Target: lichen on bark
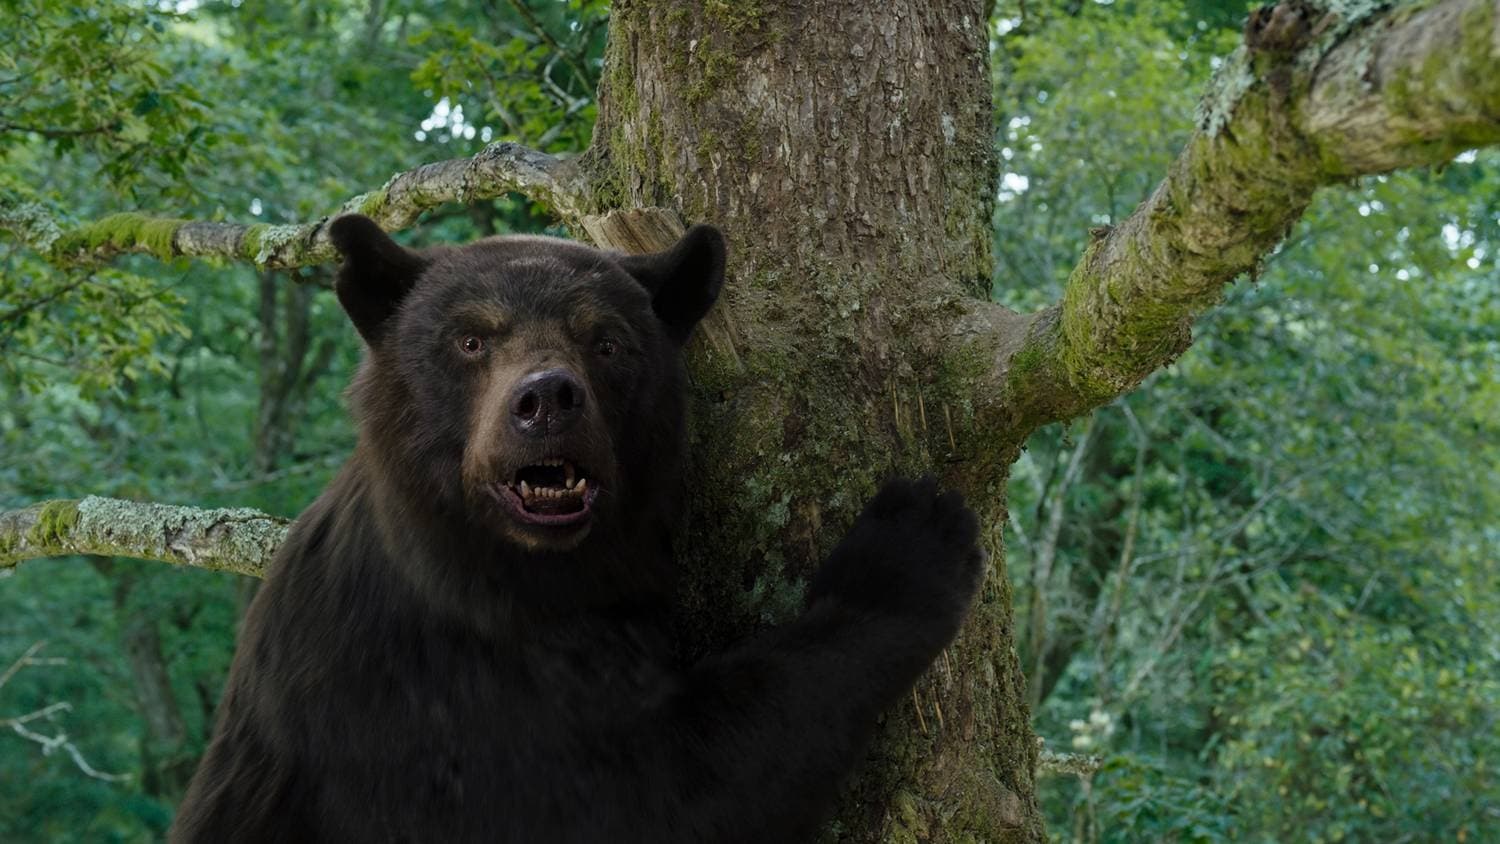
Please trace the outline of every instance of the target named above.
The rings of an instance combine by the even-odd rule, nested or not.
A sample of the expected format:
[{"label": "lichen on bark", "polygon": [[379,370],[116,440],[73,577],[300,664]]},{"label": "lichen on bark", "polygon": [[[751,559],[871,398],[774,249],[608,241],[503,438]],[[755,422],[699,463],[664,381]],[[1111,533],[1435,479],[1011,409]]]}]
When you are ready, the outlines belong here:
[{"label": "lichen on bark", "polygon": [[251,509],[201,509],[89,496],[81,500],[59,500],[43,502],[21,509],[0,513],[0,567],[12,566],[27,559],[74,554],[130,557],[259,576],[285,537],[288,522]]}]

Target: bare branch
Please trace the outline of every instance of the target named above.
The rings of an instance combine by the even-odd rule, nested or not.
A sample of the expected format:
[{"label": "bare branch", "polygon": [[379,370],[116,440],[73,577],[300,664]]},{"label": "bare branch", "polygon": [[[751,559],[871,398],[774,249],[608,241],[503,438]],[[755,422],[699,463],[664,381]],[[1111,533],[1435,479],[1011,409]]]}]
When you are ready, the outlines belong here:
[{"label": "bare branch", "polygon": [[1087,779],[1096,773],[1103,765],[1104,759],[1098,756],[1054,751],[1046,747],[1044,740],[1038,737],[1037,742],[1038,746],[1037,771],[1038,776],[1055,776],[1070,775]]},{"label": "bare branch", "polygon": [[[54,715],[71,710],[71,705],[63,701],[58,701],[36,710],[21,715],[0,719],[0,727],[6,727],[22,737],[41,746],[44,756],[60,748],[67,752],[79,769],[88,776],[107,781],[122,781],[128,779],[128,775],[104,773],[92,767],[84,757],[82,753],[68,738],[66,733],[60,732],[53,736],[48,736],[33,730],[27,725],[34,721],[51,720]],[[65,660],[53,658],[40,658],[35,655],[46,645],[46,641],[37,641],[4,672],[0,674],[0,687],[4,686],[21,668],[32,665],[63,664]]]},{"label": "bare branch", "polygon": [[1092,417],[1087,423],[1068,459],[1066,470],[1050,496],[1045,499],[1048,512],[1048,521],[1032,563],[1032,578],[1029,612],[1029,638],[1027,644],[1033,660],[1032,670],[1028,675],[1030,704],[1035,710],[1040,705],[1048,652],[1053,645],[1048,640],[1048,605],[1047,594],[1053,571],[1067,508],[1067,494],[1080,475],[1084,458],[1090,446],[1094,430]]},{"label": "bare branch", "polygon": [[79,554],[120,556],[260,576],[287,534],[288,522],[252,509],[203,509],[89,496],[81,500],[54,500],[0,514],[0,569],[31,559]]},{"label": "bare branch", "polygon": [[[1122,613],[1124,598],[1136,560],[1133,553],[1139,527],[1145,480],[1145,463],[1150,441],[1149,436],[1130,407],[1128,400],[1122,399],[1119,405],[1136,442],[1136,450],[1131,479],[1131,496],[1124,537],[1112,587],[1102,588],[1091,619],[1089,637],[1098,642],[1099,663],[1104,666],[1112,665],[1115,636]],[[1107,703],[1110,695],[1110,671],[1099,671],[1099,695],[1102,702]]]},{"label": "bare branch", "polygon": [[40,710],[18,717],[0,720],[0,726],[6,726],[22,737],[37,744],[41,747],[44,757],[59,749],[64,750],[71,758],[77,768],[87,776],[104,781],[117,782],[128,780],[129,774],[114,774],[102,772],[90,765],[79,749],[68,737],[66,733],[60,731],[51,736],[34,731],[26,725],[31,720],[49,719],[54,714],[71,710],[71,705],[65,702],[58,702]]},{"label": "bare branch", "polygon": [[71,710],[71,705],[66,702],[59,701],[29,713],[0,720],[0,726],[14,727],[18,725],[23,725],[31,721],[49,717],[57,713]]},{"label": "bare branch", "polygon": [[123,253],[143,253],[165,260],[186,256],[246,260],[264,268],[293,268],[330,261],[336,256],[324,224],[337,213],[356,212],[370,216],[388,231],[405,229],[424,212],[449,202],[466,203],[516,192],[546,204],[560,216],[574,220],[585,212],[592,194],[588,180],[573,159],[560,159],[510,142],[491,144],[471,158],[433,162],[393,176],[381,189],[347,200],[334,215],[305,223],[282,225],[192,221],[133,213],[114,214],[87,224],[72,225],[41,205],[0,197],[0,226],[52,262],[65,265],[101,262]]},{"label": "bare branch", "polygon": [[[578,79],[586,80],[591,76],[579,62],[574,52],[561,44],[542,23],[524,0],[510,0],[511,4],[517,12],[528,24],[536,35],[552,49],[554,58],[560,57],[567,63]],[[547,82],[551,82],[550,74],[544,72],[543,77]]]},{"label": "bare branch", "polygon": [[63,660],[51,658],[40,658],[36,656],[48,643],[44,640],[36,642],[19,658],[3,672],[0,672],[0,687],[4,687],[22,668],[33,665],[48,664],[62,664]]},{"label": "bare branch", "polygon": [[11,133],[34,134],[50,139],[80,137],[100,134],[118,129],[120,125],[118,121],[113,121],[85,128],[61,128],[25,125],[21,125],[0,121],[0,134]]},{"label": "bare branch", "polygon": [[1198,128],[1156,191],[1117,228],[1099,230],[1067,285],[1062,303],[1033,316],[1020,348],[996,361],[1009,403],[1033,426],[1078,415],[1129,390],[1189,347],[1193,318],[1217,302],[1226,283],[1254,268],[1286,235],[1319,188],[1394,169],[1442,164],[1461,151],[1500,142],[1500,0],[1439,0],[1419,5],[1320,0],[1286,0],[1252,14],[1243,47],[1224,64],[1201,108]]}]

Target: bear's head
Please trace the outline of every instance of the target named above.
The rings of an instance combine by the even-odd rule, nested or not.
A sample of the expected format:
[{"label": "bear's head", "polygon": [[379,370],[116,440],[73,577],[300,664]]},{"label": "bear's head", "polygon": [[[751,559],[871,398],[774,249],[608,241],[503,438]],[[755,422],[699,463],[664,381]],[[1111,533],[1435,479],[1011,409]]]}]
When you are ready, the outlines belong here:
[{"label": "bear's head", "polygon": [[367,217],[347,214],[332,221],[329,236],[345,258],[335,283],[339,300],[369,348],[351,392],[361,426],[361,449],[409,499],[402,507],[431,509],[476,531],[531,551],[566,551],[606,523],[627,534],[632,522],[668,518],[679,480],[684,411],[682,345],[720,293],[725,263],[724,239],[713,227],[695,226],[666,252],[636,256],[612,254],[569,241],[533,236],[494,237],[463,246],[414,251],[400,246]]}]

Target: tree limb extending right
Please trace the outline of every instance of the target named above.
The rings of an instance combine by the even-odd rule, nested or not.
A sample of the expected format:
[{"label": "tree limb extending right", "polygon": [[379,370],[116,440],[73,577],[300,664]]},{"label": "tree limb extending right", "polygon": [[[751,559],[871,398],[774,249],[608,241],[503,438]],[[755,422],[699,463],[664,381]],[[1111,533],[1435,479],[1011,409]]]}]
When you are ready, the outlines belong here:
[{"label": "tree limb extending right", "polygon": [[1067,284],[1062,302],[1033,316],[1023,343],[1002,345],[997,372],[1010,409],[1027,417],[1030,427],[1079,415],[1128,391],[1189,347],[1194,317],[1218,301],[1226,284],[1254,267],[1281,242],[1319,188],[1401,168],[1437,165],[1468,149],[1500,143],[1500,0],[1446,0],[1401,4],[1329,0],[1284,0],[1253,13],[1246,28],[1244,45],[1223,65],[1200,109],[1199,125],[1166,177],[1134,213],[1112,229],[1099,230]]}]

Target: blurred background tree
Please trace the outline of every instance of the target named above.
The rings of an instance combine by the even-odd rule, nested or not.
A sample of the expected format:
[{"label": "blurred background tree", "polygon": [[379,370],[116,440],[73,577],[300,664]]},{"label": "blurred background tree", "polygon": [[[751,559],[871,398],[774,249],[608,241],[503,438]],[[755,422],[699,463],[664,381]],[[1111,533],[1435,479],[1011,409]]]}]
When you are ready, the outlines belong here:
[{"label": "blurred background tree", "polygon": [[[1500,217],[1500,156],[1480,152],[1435,173],[1393,175],[1326,195],[1254,279],[1237,284],[1187,355],[1140,390],[1084,420],[1038,432],[1011,480],[1010,568],[1036,726],[1053,748],[1099,756],[1097,773],[1049,778],[1042,792],[1054,836],[1073,841],[1480,840],[1500,815]],[[564,153],[588,146],[607,5],[587,0],[154,3],[16,1],[0,8],[0,192],[96,218],[121,208],[168,208],[193,219],[305,220],[416,162],[471,155],[497,139]],[[354,441],[339,395],[359,352],[319,269],[284,272],[127,258],[90,271],[60,272],[5,240],[0,253],[0,507],[84,492],[296,514],[315,496]],[[251,581],[123,560],[50,560],[0,572],[0,669],[46,642],[0,684],[0,721],[65,704],[0,736],[0,841],[159,839],[204,740]],[[1001,0],[993,5],[997,145],[1005,168],[996,214],[996,290],[1021,309],[1056,300],[1084,230],[1123,219],[1153,186],[1188,134],[1197,92],[1234,42],[1247,8],[1233,3]],[[505,199],[433,212],[405,237],[418,244],[545,228],[549,215],[522,199]],[[1052,279],[1050,286],[1017,291],[1013,278]]]}]

